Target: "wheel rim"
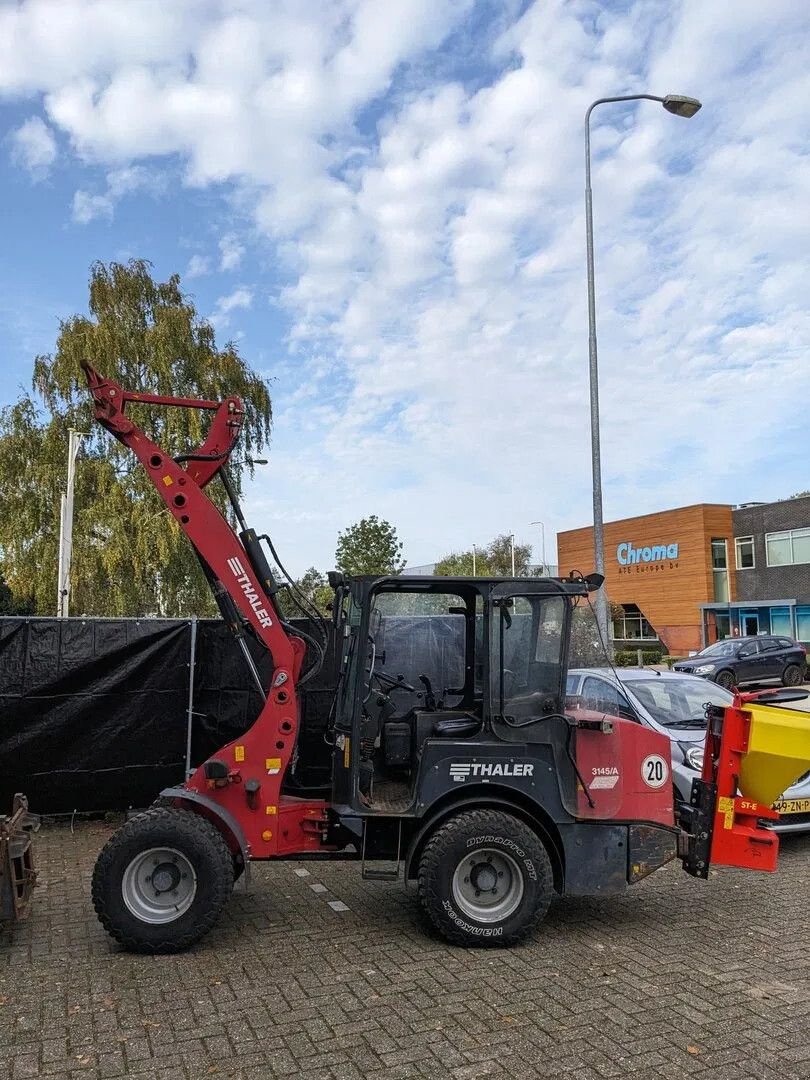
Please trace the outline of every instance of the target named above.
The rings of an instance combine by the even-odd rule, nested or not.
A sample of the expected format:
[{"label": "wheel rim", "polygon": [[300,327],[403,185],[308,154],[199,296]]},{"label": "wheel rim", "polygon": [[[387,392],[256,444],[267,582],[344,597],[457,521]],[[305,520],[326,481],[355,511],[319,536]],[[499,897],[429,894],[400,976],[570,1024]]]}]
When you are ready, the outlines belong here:
[{"label": "wheel rim", "polygon": [[793,686],[798,685],[801,681],[801,672],[797,667],[789,666],[784,673],[784,681],[786,685]]},{"label": "wheel rim", "polygon": [[732,674],[728,672],[723,672],[717,677],[717,682],[722,688],[731,689],[734,684],[734,678]]},{"label": "wheel rim", "polygon": [[523,876],[517,863],[510,855],[495,849],[483,848],[461,859],[455,871],[452,883],[452,890],[455,903],[463,913],[481,923],[496,923],[507,919],[520,905],[524,890]]},{"label": "wheel rim", "polygon": [[189,859],[175,848],[152,848],[140,853],[132,859],[124,872],[122,880],[122,897],[129,912],[141,921],[151,924],[163,924],[174,921],[187,911],[195,898],[197,887],[196,873]]}]

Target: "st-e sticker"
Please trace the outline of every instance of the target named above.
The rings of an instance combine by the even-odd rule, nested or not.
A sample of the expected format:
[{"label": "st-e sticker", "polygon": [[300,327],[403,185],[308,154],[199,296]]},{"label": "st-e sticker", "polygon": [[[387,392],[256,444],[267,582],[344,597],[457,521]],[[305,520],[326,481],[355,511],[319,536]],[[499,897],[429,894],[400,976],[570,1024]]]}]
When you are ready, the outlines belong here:
[{"label": "st-e sticker", "polygon": [[644,758],[642,762],[641,769],[642,779],[647,786],[653,789],[660,789],[669,781],[669,765],[665,758],[658,754],[651,754]]}]

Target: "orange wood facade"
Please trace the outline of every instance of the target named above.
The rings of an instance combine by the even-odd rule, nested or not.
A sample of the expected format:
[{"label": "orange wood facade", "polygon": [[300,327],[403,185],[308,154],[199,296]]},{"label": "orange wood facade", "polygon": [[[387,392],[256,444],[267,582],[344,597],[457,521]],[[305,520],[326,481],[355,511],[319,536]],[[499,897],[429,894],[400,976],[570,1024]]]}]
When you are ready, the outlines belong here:
[{"label": "orange wood facade", "polygon": [[[701,613],[699,605],[715,602],[711,544],[712,539],[726,540],[729,600],[735,600],[734,547],[731,505],[700,504],[682,508],[607,523],[604,528],[605,544],[606,588],[610,603],[636,604],[672,654],[680,655],[701,647]],[[588,573],[594,565],[592,527],[586,527],[557,534],[559,573],[566,574],[573,569]],[[661,557],[662,547],[671,555],[677,543],[677,557]],[[632,551],[625,547],[619,552],[619,545],[631,545]]]}]

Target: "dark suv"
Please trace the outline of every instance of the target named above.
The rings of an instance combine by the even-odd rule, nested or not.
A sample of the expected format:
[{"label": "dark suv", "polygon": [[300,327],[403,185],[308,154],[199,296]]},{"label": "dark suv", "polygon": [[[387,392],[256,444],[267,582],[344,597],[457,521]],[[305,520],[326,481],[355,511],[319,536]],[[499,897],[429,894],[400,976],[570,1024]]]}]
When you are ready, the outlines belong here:
[{"label": "dark suv", "polygon": [[675,671],[702,676],[726,688],[738,687],[745,683],[758,682],[777,678],[786,686],[798,686],[804,681],[807,661],[805,648],[788,637],[761,635],[726,639],[714,643],[695,655],[673,665]]}]

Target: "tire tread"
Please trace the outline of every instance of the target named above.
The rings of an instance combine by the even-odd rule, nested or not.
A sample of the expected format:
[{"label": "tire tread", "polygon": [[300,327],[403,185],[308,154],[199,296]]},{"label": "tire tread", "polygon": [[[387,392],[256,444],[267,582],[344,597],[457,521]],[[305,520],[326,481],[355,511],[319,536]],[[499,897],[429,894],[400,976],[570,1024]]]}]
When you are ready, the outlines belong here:
[{"label": "tire tread", "polygon": [[[207,933],[214,926],[230,894],[233,885],[234,871],[232,855],[219,829],[194,811],[162,805],[155,805],[130,820],[109,839],[100,853],[93,872],[91,892],[93,906],[104,929],[128,951],[143,953],[174,953],[187,949]],[[133,936],[117,923],[108,908],[107,893],[116,857],[122,848],[131,842],[133,834],[140,829],[146,834],[153,830],[158,832],[168,826],[184,831],[207,847],[218,866],[213,882],[213,896],[206,909],[184,932],[171,934],[163,939],[148,942]],[[173,924],[166,924],[167,933]]]},{"label": "tire tread", "polygon": [[[457,945],[496,946],[512,945],[524,940],[535,928],[546,914],[553,890],[553,873],[548,854],[541,838],[521,819],[497,810],[471,810],[452,816],[437,828],[424,847],[418,869],[418,895],[424,911],[433,926],[447,940]],[[431,883],[435,878],[431,868],[452,857],[451,848],[461,828],[471,832],[512,833],[517,826],[528,831],[546,857],[538,860],[536,866],[543,896],[547,898],[545,903],[538,903],[531,915],[521,926],[506,937],[471,939],[462,929],[437,919],[433,912],[440,910],[442,897]]]}]

